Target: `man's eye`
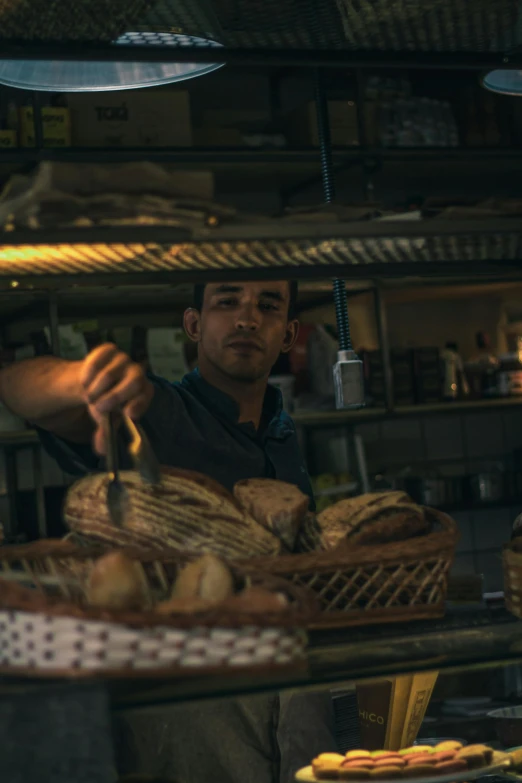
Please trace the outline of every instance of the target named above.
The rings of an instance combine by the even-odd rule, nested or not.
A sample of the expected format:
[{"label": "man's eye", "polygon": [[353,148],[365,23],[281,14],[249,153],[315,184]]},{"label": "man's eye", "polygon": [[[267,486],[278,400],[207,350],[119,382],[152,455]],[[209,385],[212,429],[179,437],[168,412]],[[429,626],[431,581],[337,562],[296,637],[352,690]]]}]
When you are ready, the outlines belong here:
[{"label": "man's eye", "polygon": [[269,303],[260,303],[259,306],[261,310],[270,311],[275,311],[279,309],[276,305]]},{"label": "man's eye", "polygon": [[234,306],[237,302],[235,299],[231,298],[227,298],[223,299],[220,299],[218,303],[220,304],[218,305],[229,306]]}]

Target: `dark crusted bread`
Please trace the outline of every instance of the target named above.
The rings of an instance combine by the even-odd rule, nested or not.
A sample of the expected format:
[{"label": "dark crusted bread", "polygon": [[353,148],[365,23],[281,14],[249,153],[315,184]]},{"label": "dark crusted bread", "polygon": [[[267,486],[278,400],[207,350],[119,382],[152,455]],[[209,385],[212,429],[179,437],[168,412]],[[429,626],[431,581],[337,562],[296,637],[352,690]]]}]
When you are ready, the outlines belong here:
[{"label": "dark crusted bread", "polygon": [[344,500],[326,509],[318,517],[318,522],[321,529],[321,540],[325,549],[333,549],[344,541],[353,545],[368,544],[381,544],[402,540],[428,532],[429,526],[422,508],[413,502],[406,493],[399,491],[389,492],[371,493]]},{"label": "dark crusted bread", "polygon": [[161,482],[157,487],[144,484],[137,473],[125,470],[119,475],[128,495],[128,508],[122,528],[112,524],[107,505],[108,474],[97,474],[86,476],[69,488],[64,504],[64,517],[70,529],[90,541],[106,543],[111,545],[196,552],[211,552],[226,558],[278,554],[281,549],[280,541],[252,518],[226,489],[208,477],[197,473],[169,468],[161,468]]},{"label": "dark crusted bread", "polygon": [[234,495],[242,507],[261,525],[278,537],[290,551],[294,549],[296,538],[309,506],[309,498],[305,495],[294,485],[276,480],[260,478],[241,480],[234,487]]}]

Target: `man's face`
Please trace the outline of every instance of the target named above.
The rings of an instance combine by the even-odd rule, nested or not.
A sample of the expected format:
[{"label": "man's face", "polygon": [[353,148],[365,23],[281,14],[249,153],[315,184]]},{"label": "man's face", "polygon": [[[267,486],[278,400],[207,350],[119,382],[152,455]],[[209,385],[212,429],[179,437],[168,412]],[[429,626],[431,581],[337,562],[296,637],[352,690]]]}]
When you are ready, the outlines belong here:
[{"label": "man's face", "polygon": [[288,281],[210,284],[205,287],[203,307],[200,314],[195,311],[188,311],[185,318],[185,326],[190,336],[197,341],[200,362],[207,361],[229,378],[238,381],[253,382],[268,376],[280,353],[289,351],[296,339],[298,327],[297,321],[288,321],[288,312],[290,291]]}]

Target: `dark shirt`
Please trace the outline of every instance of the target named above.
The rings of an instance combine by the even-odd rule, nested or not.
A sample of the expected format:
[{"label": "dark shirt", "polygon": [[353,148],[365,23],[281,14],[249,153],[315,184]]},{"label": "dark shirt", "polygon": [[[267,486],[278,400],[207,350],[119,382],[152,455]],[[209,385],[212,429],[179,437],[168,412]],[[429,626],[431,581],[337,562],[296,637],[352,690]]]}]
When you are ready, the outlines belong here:
[{"label": "dark shirt", "polygon": [[[258,431],[252,423],[238,423],[239,407],[234,399],[207,383],[196,369],[185,376],[181,382],[173,384],[154,376],[149,376],[155,388],[153,401],[141,422],[159,461],[162,465],[194,470],[209,475],[230,490],[241,479],[259,477],[276,478],[296,485],[311,498],[313,509],[313,494],[292,419],[282,410],[282,398],[279,390],[269,385],[265,394],[261,424]],[[40,429],[40,438],[44,447],[66,473],[78,474],[103,470],[103,464],[90,447],[73,444]],[[122,467],[130,467],[123,440],[120,446]]]}]

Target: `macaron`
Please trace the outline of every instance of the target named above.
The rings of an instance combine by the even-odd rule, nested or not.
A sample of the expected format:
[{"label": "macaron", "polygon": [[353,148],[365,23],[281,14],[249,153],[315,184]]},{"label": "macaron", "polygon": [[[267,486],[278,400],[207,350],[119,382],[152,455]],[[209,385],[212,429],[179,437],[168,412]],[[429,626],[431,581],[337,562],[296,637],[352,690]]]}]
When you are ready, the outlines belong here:
[{"label": "macaron", "polygon": [[460,751],[458,755],[464,757],[469,753],[470,754],[475,753],[483,755],[485,763],[489,764],[492,762],[494,753],[493,749],[488,746],[481,744],[473,744],[465,747]]},{"label": "macaron", "polygon": [[461,742],[456,741],[452,740],[448,740],[437,744],[434,748],[435,752],[442,751],[447,751],[452,750],[456,751],[461,750],[463,746]]},{"label": "macaron", "polygon": [[414,746],[400,750],[399,753],[402,756],[406,756],[413,755],[421,753],[434,753],[434,748],[430,746],[425,746],[417,745],[419,746]]},{"label": "macaron", "polygon": [[319,779],[337,779],[337,773],[344,759],[344,755],[333,753],[324,753],[315,758],[312,762],[312,769],[315,776]]},{"label": "macaron", "polygon": [[440,762],[435,765],[435,774],[440,775],[456,774],[464,771],[468,769],[467,764],[463,760],[457,759],[453,759],[455,760],[444,762]]},{"label": "macaron", "polygon": [[385,780],[399,778],[402,776],[402,770],[400,767],[391,765],[389,766],[385,766],[377,767],[370,771],[370,779]]},{"label": "macaron", "polygon": [[461,751],[457,752],[456,759],[465,761],[469,769],[479,769],[486,766],[486,761],[485,756],[482,752],[470,750],[465,753],[465,754]]},{"label": "macaron", "polygon": [[438,751],[432,754],[430,758],[437,763],[438,762],[450,761],[457,757],[457,751],[451,750],[445,751]]},{"label": "macaron", "polygon": [[366,750],[350,750],[345,755],[345,760],[364,759],[370,759],[372,754]]},{"label": "macaron", "polygon": [[399,756],[393,757],[394,756],[387,757],[389,756],[380,758],[374,760],[373,763],[375,767],[392,766],[397,766],[401,768],[405,767],[406,763],[405,759]]},{"label": "macaron", "polygon": [[426,764],[417,764],[419,765],[407,766],[402,770],[402,776],[405,778],[420,778],[434,775],[435,766]]},{"label": "macaron", "polygon": [[370,770],[366,768],[356,767],[345,767],[341,766],[337,772],[338,778],[342,780],[367,780],[370,776]]},{"label": "macaron", "polygon": [[378,750],[370,752],[371,758],[376,759],[391,756],[395,757],[399,755],[397,752],[386,750]]},{"label": "macaron", "polygon": [[436,763],[433,759],[433,754],[429,754],[423,753],[405,757],[406,765],[409,766],[413,766],[425,764],[429,764],[433,765]]},{"label": "macaron", "polygon": [[375,762],[371,759],[350,759],[352,760],[345,759],[341,765],[342,768],[349,768],[370,769],[374,768]]}]

